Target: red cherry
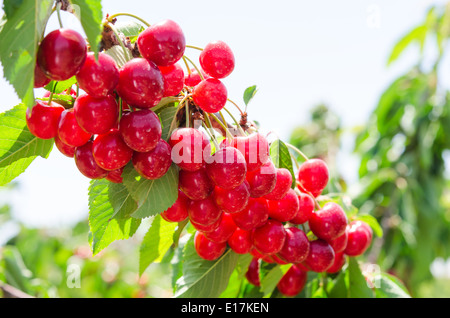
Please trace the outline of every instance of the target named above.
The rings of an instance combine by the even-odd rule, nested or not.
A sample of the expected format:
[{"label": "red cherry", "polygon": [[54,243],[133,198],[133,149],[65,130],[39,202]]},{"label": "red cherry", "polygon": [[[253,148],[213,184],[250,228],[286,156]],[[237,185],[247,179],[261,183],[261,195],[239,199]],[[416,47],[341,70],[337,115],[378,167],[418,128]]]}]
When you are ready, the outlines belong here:
[{"label": "red cherry", "polygon": [[290,223],[295,224],[303,224],[307,222],[314,211],[315,205],[313,198],[309,195],[305,193],[301,193],[298,197],[299,201],[299,208],[296,215],[293,219],[290,220]]},{"label": "red cherry", "polygon": [[50,84],[51,79],[47,77],[40,67],[36,61],[36,63],[34,71],[34,88],[40,88],[46,86],[49,82]]},{"label": "red cherry", "polygon": [[[191,68],[189,73],[185,75],[184,82],[184,84],[188,86],[193,87],[200,83],[202,80],[202,79],[198,72],[195,68]],[[209,77],[204,71],[200,69],[201,74],[202,74],[204,79],[209,78]]]},{"label": "red cherry", "polygon": [[369,247],[372,241],[373,232],[369,225],[362,221],[359,220],[350,222],[348,230],[348,240],[347,245],[344,251],[345,254],[351,256],[358,256],[363,254]]},{"label": "red cherry", "polygon": [[77,122],[82,129],[91,134],[105,134],[111,130],[117,123],[119,113],[117,104],[114,97],[110,95],[98,98],[87,94],[84,94],[76,98],[74,105],[74,112]]},{"label": "red cherry", "polygon": [[218,220],[221,216],[222,212],[216,205],[214,201],[210,196],[202,200],[190,200],[188,204],[188,209],[189,219],[194,223],[202,225],[208,225],[212,224]]},{"label": "red cherry", "polygon": [[257,227],[264,225],[267,221],[269,217],[268,206],[267,200],[262,198],[249,198],[247,206],[242,210],[236,213],[233,213],[232,216],[235,223],[239,228],[249,231]]},{"label": "red cherry", "polygon": [[93,144],[93,154],[96,161],[99,166],[104,169],[109,171],[118,169],[125,166],[131,159],[133,155],[133,151],[126,145],[117,129],[113,129],[107,133],[96,137]]},{"label": "red cherry", "polygon": [[164,94],[164,79],[161,72],[155,64],[142,58],[134,58],[123,65],[119,73],[119,83],[117,87],[117,91],[119,95],[127,104],[140,108],[150,108],[156,106],[162,98]]},{"label": "red cherry", "polygon": [[164,140],[160,139],[154,149],[148,152],[134,152],[132,160],[134,167],[138,173],[142,176],[147,179],[152,180],[158,179],[165,175],[169,169],[172,163],[171,158],[171,148],[169,144]]},{"label": "red cherry", "polygon": [[319,210],[312,213],[309,219],[309,225],[312,232],[319,238],[329,241],[334,239],[345,233],[348,222],[347,216],[341,207],[336,203],[332,202],[328,202]]},{"label": "red cherry", "polygon": [[210,240],[206,238],[204,234],[200,232],[196,232],[194,239],[194,244],[197,254],[202,258],[206,260],[212,261],[218,259],[225,252],[227,245],[226,243],[217,243]]},{"label": "red cherry", "polygon": [[221,222],[222,216],[224,214],[220,214],[222,215],[213,223],[208,225],[198,224],[194,222],[193,223],[191,219],[190,222],[194,228],[198,231],[203,233],[204,234],[214,231],[218,228]]},{"label": "red cherry", "polygon": [[228,244],[233,251],[238,254],[246,254],[250,252],[250,251],[253,247],[253,243],[251,237],[251,232],[249,231],[244,230],[238,227],[237,226],[235,230],[228,240]]},{"label": "red cherry", "polygon": [[277,168],[276,171],[276,183],[275,187],[269,194],[265,195],[265,198],[269,200],[281,200],[288,192],[292,185],[292,176],[289,170],[284,168]]},{"label": "red cherry", "polygon": [[224,78],[231,74],[234,69],[235,65],[235,60],[234,55],[229,46],[225,43],[221,41],[215,41],[207,44],[203,50],[200,54],[199,58],[200,64],[206,73],[215,78]]},{"label": "red cherry", "polygon": [[260,282],[259,271],[260,267],[259,260],[258,258],[254,257],[250,263],[245,276],[249,282],[250,283],[255,286],[260,287]]},{"label": "red cherry", "polygon": [[104,97],[113,93],[119,82],[119,69],[116,63],[112,57],[105,53],[101,52],[98,54],[98,58],[97,62],[93,52],[87,52],[86,60],[76,76],[76,78],[80,88],[82,89],[88,94],[95,97]]},{"label": "red cherry", "polygon": [[306,284],[307,280],[307,272],[303,271],[299,266],[293,265],[289,269],[283,276],[280,280],[277,285],[278,290],[284,295],[288,297],[292,297],[298,295],[302,291]]},{"label": "red cherry", "polygon": [[88,142],[81,146],[76,148],[75,154],[74,156],[76,165],[79,170],[82,174],[88,178],[93,179],[100,179],[104,178],[108,175],[108,171],[105,170],[98,166],[94,158],[92,150],[93,144],[92,140]]},{"label": "red cherry", "polygon": [[230,214],[228,213],[222,213],[221,220],[219,226],[215,229],[206,233],[204,233],[206,237],[210,240],[214,242],[220,243],[225,242],[229,239],[236,229],[236,225],[233,220]]},{"label": "red cherry", "polygon": [[58,126],[58,135],[61,141],[67,145],[75,147],[81,146],[85,144],[90,140],[92,135],[81,128],[76,120],[73,108],[71,109],[67,109],[62,112],[61,115]]},{"label": "red cherry", "polygon": [[59,120],[62,113],[65,109],[63,106],[57,103],[53,102],[49,105],[47,101],[36,101],[36,103],[32,109],[27,108],[26,113],[26,123],[29,130],[33,135],[39,138],[44,139],[49,139],[54,138],[57,134]]},{"label": "red cherry", "polygon": [[173,65],[165,67],[161,66],[159,68],[163,76],[164,80],[164,86],[165,88],[164,93],[164,97],[172,96],[176,96],[180,93],[184,86],[184,72],[182,67],[178,63]]},{"label": "red cherry", "polygon": [[123,176],[122,178],[123,169],[125,167],[120,168],[115,170],[109,171],[107,176],[104,178],[111,182],[121,184],[119,183],[123,183]]},{"label": "red cherry", "polygon": [[70,146],[63,143],[58,136],[57,134],[54,138],[55,144],[58,150],[64,155],[70,158],[73,158],[75,153],[76,147]]},{"label": "red cherry", "polygon": [[299,263],[305,261],[309,253],[310,245],[309,241],[306,234],[301,230],[294,227],[290,227],[285,229],[286,233],[286,237],[285,242],[281,250],[277,254],[280,258],[289,263]]},{"label": "red cherry", "polygon": [[285,242],[286,234],[285,230],[282,223],[276,220],[269,219],[265,224],[253,230],[252,237],[253,244],[256,249],[262,253],[267,254],[275,254],[279,252],[282,248]]},{"label": "red cherry", "polygon": [[307,258],[305,261],[306,265],[314,272],[325,272],[329,268],[330,268],[334,261],[335,253],[331,246],[325,241],[321,239],[317,239],[310,242],[310,250]]},{"label": "red cherry", "polygon": [[340,271],[345,264],[346,263],[345,254],[342,252],[339,252],[335,253],[335,258],[333,264],[325,271],[330,274],[334,274]]},{"label": "red cherry", "polygon": [[77,74],[86,59],[87,47],[85,39],[76,31],[69,29],[59,29],[51,32],[44,37],[39,47],[37,55],[37,60],[39,65],[48,78],[57,81],[63,81],[68,79]]},{"label": "red cherry", "polygon": [[264,165],[257,169],[252,171],[247,172],[246,180],[247,180],[250,186],[250,193],[251,197],[257,198],[258,197],[262,197],[270,193],[275,188],[276,184],[276,169],[273,163],[269,159]]},{"label": "red cherry", "polygon": [[238,136],[233,139],[229,144],[234,147],[238,149],[244,156],[247,163],[247,170],[250,172],[256,170],[269,161],[270,156],[269,153],[269,144],[266,138],[262,134],[258,133],[254,133],[248,136]]},{"label": "red cherry", "polygon": [[347,245],[348,239],[348,231],[349,227],[347,226],[345,231],[344,233],[333,240],[330,240],[329,243],[332,247],[336,254],[344,251]]},{"label": "red cherry", "polygon": [[270,257],[274,262],[278,264],[283,265],[289,264],[290,263],[283,260],[283,259],[278,256],[278,254],[274,254],[270,255]]},{"label": "red cherry", "polygon": [[209,160],[209,156],[211,153],[211,146],[208,139],[206,137],[200,130],[192,128],[179,128],[174,131],[171,136],[169,142],[172,147],[172,159],[175,164],[177,164],[180,169],[190,171],[196,171],[203,167],[205,160]]},{"label": "red cherry", "polygon": [[167,221],[170,222],[181,222],[188,218],[188,209],[187,211],[188,200],[189,200],[185,194],[180,190],[178,192],[178,197],[174,204],[169,208],[163,212],[161,213],[161,217]]},{"label": "red cherry", "polygon": [[220,80],[213,78],[207,78],[195,86],[192,93],[192,97],[196,105],[200,107],[204,111],[210,113],[214,113],[218,112],[223,109],[227,101],[227,91],[226,87]]},{"label": "red cherry", "polygon": [[217,150],[215,154],[211,158],[206,166],[206,170],[209,176],[216,186],[225,189],[232,189],[237,187],[245,181],[247,169],[245,159],[241,153],[236,149],[232,147],[225,147]]},{"label": "red cherry", "polygon": [[328,183],[329,177],[328,167],[324,161],[320,159],[309,159],[300,166],[298,173],[298,180],[301,185],[304,189],[312,194],[316,197],[321,193]]},{"label": "red cherry", "polygon": [[281,222],[285,222],[289,221],[295,217],[298,211],[299,207],[298,197],[294,190],[290,188],[286,195],[280,200],[276,201],[268,200],[269,208],[269,217],[277,220]]},{"label": "red cherry", "polygon": [[215,187],[214,192],[214,198],[217,205],[224,211],[230,213],[235,213],[243,210],[247,205],[250,197],[249,186],[247,181],[245,181],[235,188],[231,189],[223,189],[219,187]]},{"label": "red cherry", "polygon": [[206,198],[213,192],[214,188],[214,184],[208,176],[204,168],[196,171],[191,171],[179,170],[179,188],[192,200],[201,200]]},{"label": "red cherry", "polygon": [[138,152],[148,152],[156,148],[162,134],[162,127],[158,116],[151,109],[145,109],[137,111],[124,113],[120,121],[120,133],[125,143],[132,149]]}]

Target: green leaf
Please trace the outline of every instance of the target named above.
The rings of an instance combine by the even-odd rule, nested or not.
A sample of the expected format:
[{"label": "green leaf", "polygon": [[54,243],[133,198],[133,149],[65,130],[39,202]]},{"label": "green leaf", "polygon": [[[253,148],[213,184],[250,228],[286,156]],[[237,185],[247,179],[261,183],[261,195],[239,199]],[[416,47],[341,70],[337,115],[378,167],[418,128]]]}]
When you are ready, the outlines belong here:
[{"label": "green leaf", "polygon": [[262,277],[261,282],[260,291],[265,295],[267,295],[273,292],[277,285],[280,280],[283,276],[289,269],[292,265],[293,264],[289,264],[285,265],[277,265],[275,266],[270,270]]},{"label": "green leaf", "polygon": [[53,143],[53,139],[49,140],[40,139],[31,134],[26,125],[26,112],[27,108],[23,103],[4,113],[0,114],[0,185],[4,185],[8,183],[24,172],[34,159],[39,156],[47,158],[52,149]]},{"label": "green leaf", "polygon": [[348,280],[348,272],[349,271],[345,270],[340,272],[336,278],[334,279],[333,284],[329,284],[328,294],[329,298],[346,298],[348,293],[348,287],[346,283]]},{"label": "green leaf", "polygon": [[375,277],[375,292],[377,298],[411,298],[405,286],[397,278],[386,273],[382,273]]},{"label": "green leaf", "polygon": [[138,208],[132,215],[132,217],[139,218],[143,218],[156,215],[166,210],[174,204],[178,196],[178,169],[173,163],[172,165],[164,176],[155,180],[149,180],[142,177],[139,174],[134,168],[131,163],[124,168],[123,177],[123,183],[127,188],[131,195],[138,204]]},{"label": "green leaf", "polygon": [[83,28],[85,32],[92,51],[97,55],[99,50],[99,46],[101,39],[103,14],[102,9],[101,1],[93,0],[70,0],[72,3],[72,7],[75,8],[75,14],[80,21]]},{"label": "green leaf", "polygon": [[405,35],[397,42],[392,50],[387,63],[389,65],[396,60],[397,60],[400,55],[404,52],[406,48],[410,46],[412,43],[417,42],[419,43],[421,47],[424,45],[427,29],[425,25],[421,25],[416,27],[409,32]]},{"label": "green leaf", "polygon": [[29,1],[17,7],[18,2],[6,1],[4,7],[7,14],[7,19],[1,27],[0,36],[0,60],[3,67],[4,76],[7,81],[12,84],[18,96],[27,107],[31,108],[34,104],[34,71],[36,63],[37,46],[44,33],[45,27],[51,13],[52,5],[54,1],[50,0]]},{"label": "green leaf", "polygon": [[284,142],[278,139],[271,143],[270,148],[270,156],[276,168],[285,168],[289,170],[292,176],[292,183],[291,188],[296,189],[296,178],[294,173],[292,159],[288,148]]},{"label": "green leaf", "polygon": [[167,141],[170,137],[170,134],[169,136],[171,125],[177,113],[178,109],[177,107],[168,107],[166,108],[165,108],[159,112],[159,115],[162,127],[162,136],[161,138]]},{"label": "green leaf", "polygon": [[183,276],[179,278],[176,284],[176,290],[175,297],[180,298],[217,298],[227,288],[228,282],[238,260],[238,254],[234,253],[231,249],[226,250],[221,257],[214,261],[205,260],[199,257],[195,249],[192,236],[185,248],[184,255]]},{"label": "green leaf", "polygon": [[128,61],[128,57],[126,56],[124,51],[122,47],[119,45],[114,45],[109,49],[105,51],[105,53],[113,58],[119,68],[120,68]]},{"label": "green leaf", "polygon": [[348,264],[349,262],[348,269],[349,272],[348,277],[348,294],[349,298],[374,298],[374,293],[370,288],[365,278],[362,273],[357,260],[353,257],[348,257]]},{"label": "green leaf", "polygon": [[129,215],[137,207],[130,202],[130,196],[126,194],[126,188],[122,185],[118,184],[114,184],[104,179],[99,180],[92,180],[89,189],[89,223],[91,235],[90,240],[92,250],[94,255],[98,253],[114,241],[119,240],[127,239],[135,233],[140,224],[141,220],[132,218],[113,218],[117,215]]},{"label": "green leaf", "polygon": [[[77,82],[76,77],[77,76],[74,76],[64,81],[58,81],[60,82],[55,81],[52,81],[45,86],[44,89],[46,89],[48,91],[53,92],[53,89],[55,94],[60,94],[69,89]],[[54,88],[54,86],[57,82],[56,88]]]},{"label": "green leaf", "polygon": [[254,86],[248,87],[244,92],[243,98],[246,105],[248,105],[251,100],[255,95],[257,91],[257,87],[255,84]]},{"label": "green leaf", "polygon": [[371,215],[367,214],[358,214],[360,215],[356,215],[356,219],[362,221],[363,221],[369,225],[372,229],[377,237],[381,237],[383,236],[383,232],[382,228],[378,222],[376,218]]},{"label": "green leaf", "polygon": [[154,262],[160,262],[163,257],[172,244],[173,242],[173,235],[176,228],[177,227],[177,223],[165,221],[159,214],[153,220],[149,229],[144,237],[140,247],[139,274],[142,275],[147,267]]},{"label": "green leaf", "polygon": [[137,21],[132,20],[130,21],[116,22],[115,26],[118,32],[123,34],[127,37],[134,37],[138,36],[141,32],[145,30],[145,28],[141,23]]}]

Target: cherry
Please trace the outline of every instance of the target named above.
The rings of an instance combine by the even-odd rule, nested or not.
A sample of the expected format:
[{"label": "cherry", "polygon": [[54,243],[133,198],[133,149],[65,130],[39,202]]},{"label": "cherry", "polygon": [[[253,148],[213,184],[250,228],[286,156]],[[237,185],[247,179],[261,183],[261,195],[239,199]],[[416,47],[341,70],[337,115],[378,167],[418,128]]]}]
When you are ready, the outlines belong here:
[{"label": "cherry", "polygon": [[319,238],[329,241],[334,239],[340,236],[345,232],[348,222],[347,216],[341,207],[337,203],[333,202],[328,202],[319,210],[312,213],[309,219],[309,226],[312,232]]},{"label": "cherry", "polygon": [[108,175],[104,178],[111,182],[115,183],[119,183],[119,184],[123,182],[123,178],[122,176],[124,167],[117,169],[108,172]]},{"label": "cherry", "polygon": [[244,182],[235,188],[231,189],[224,189],[216,186],[213,193],[216,204],[224,211],[230,213],[235,213],[243,210],[247,206],[249,199],[250,195],[248,182],[244,180]]},{"label": "cherry", "polygon": [[284,168],[277,168],[276,171],[276,183],[275,187],[269,194],[265,195],[265,198],[269,200],[281,200],[288,193],[289,189],[291,189],[293,179],[291,174],[289,170]]},{"label": "cherry", "polygon": [[64,110],[61,114],[58,126],[58,135],[61,141],[67,145],[71,146],[76,147],[82,146],[90,140],[92,135],[81,128],[76,120],[73,108]]},{"label": "cherry", "polygon": [[227,91],[226,87],[220,80],[213,78],[207,78],[195,86],[192,93],[192,97],[196,105],[200,107],[204,111],[210,113],[214,113],[218,112],[223,109],[227,101]]},{"label": "cherry", "polygon": [[184,86],[184,78],[185,78],[183,69],[178,63],[166,67],[160,66],[159,68],[163,76],[164,80],[164,97],[172,96],[176,96],[180,93]]},{"label": "cherry", "polygon": [[164,79],[161,72],[155,64],[142,58],[134,58],[122,66],[119,73],[119,83],[117,87],[117,91],[119,95],[127,104],[140,108],[150,108],[158,104],[164,95]]},{"label": "cherry", "polygon": [[347,226],[345,231],[344,234],[341,235],[334,239],[329,241],[329,243],[332,247],[336,254],[344,251],[347,245],[348,239],[348,231],[349,227]]},{"label": "cherry", "polygon": [[116,125],[119,114],[118,106],[114,97],[110,95],[103,97],[94,97],[88,94],[84,94],[76,98],[74,105],[74,112],[77,122],[82,129],[91,134],[105,134],[111,130]]},{"label": "cherry", "polygon": [[40,101],[38,100],[32,109],[27,108],[26,113],[26,123],[29,130],[33,135],[39,138],[44,139],[49,139],[53,138],[57,135],[58,127],[59,120],[62,113],[65,109],[63,106],[57,103],[53,102],[49,105],[47,101]]},{"label": "cherry", "polygon": [[259,260],[258,258],[254,257],[251,261],[249,266],[245,275],[247,280],[249,281],[249,283],[255,286],[260,287],[260,282],[259,271],[260,267]]},{"label": "cherry", "polygon": [[259,251],[264,254],[275,254],[279,252],[282,248],[285,242],[286,234],[285,230],[282,223],[276,220],[269,219],[265,224],[253,230],[252,237],[253,244],[255,248]]},{"label": "cherry", "polygon": [[289,269],[282,277],[278,283],[277,287],[280,293],[288,297],[292,297],[298,295],[302,291],[306,284],[307,280],[307,272],[303,271],[299,266],[293,265]]},{"label": "cherry", "polygon": [[340,271],[345,264],[346,260],[345,258],[345,254],[342,252],[336,252],[335,255],[335,257],[332,265],[325,271],[330,274],[334,274]]},{"label": "cherry", "polygon": [[295,217],[298,211],[299,207],[299,203],[297,195],[293,189],[289,188],[287,194],[280,200],[275,201],[273,200],[268,200],[269,208],[269,217],[277,220],[281,222],[285,222],[289,221]]},{"label": "cherry", "polygon": [[76,165],[79,170],[82,174],[88,178],[93,179],[100,179],[104,178],[108,175],[108,171],[101,168],[96,162],[93,155],[92,149],[93,145],[93,141],[89,141],[81,146],[76,148],[75,154],[74,156]]},{"label": "cherry", "polygon": [[70,146],[63,143],[60,139],[58,135],[57,134],[54,138],[55,144],[58,150],[64,155],[70,158],[73,158],[75,153],[76,147]]},{"label": "cherry", "polygon": [[270,255],[270,257],[274,262],[278,264],[283,265],[289,264],[289,262],[287,262],[282,259],[277,255],[279,254],[274,254]]},{"label": "cherry", "polygon": [[267,221],[269,217],[268,206],[267,200],[262,198],[249,198],[247,206],[242,210],[238,212],[232,214],[233,219],[236,225],[240,228],[249,231],[257,227],[264,225]]},{"label": "cherry", "polygon": [[298,180],[301,185],[306,191],[310,192],[313,196],[317,197],[321,193],[328,183],[329,177],[328,167],[324,161],[320,159],[309,159],[300,166],[298,173]]},{"label": "cherry", "polygon": [[169,222],[181,222],[188,218],[188,209],[187,211],[188,200],[189,200],[185,194],[180,190],[179,189],[177,199],[173,205],[169,208],[163,212],[161,213],[161,217],[165,220]]},{"label": "cherry", "polygon": [[178,24],[171,20],[164,20],[149,27],[140,34],[137,40],[137,44],[140,52],[143,57],[153,62],[159,66],[169,66],[175,64],[184,54],[186,43],[184,33]]},{"label": "cherry", "polygon": [[232,189],[237,187],[245,181],[247,169],[245,159],[241,153],[236,149],[232,147],[225,147],[217,150],[215,154],[211,158],[206,166],[206,170],[209,176],[216,186],[225,189]]},{"label": "cherry", "polygon": [[118,169],[125,166],[131,159],[133,155],[133,151],[126,145],[117,129],[113,129],[105,134],[97,136],[94,141],[93,146],[93,154],[96,161],[99,166],[104,169],[109,171]]},{"label": "cherry", "polygon": [[254,133],[248,136],[238,136],[234,138],[231,142],[227,141],[230,145],[238,149],[244,156],[247,163],[247,168],[248,172],[256,170],[268,161],[270,157],[269,152],[269,144],[266,138],[262,134],[258,133]]},{"label": "cherry", "polygon": [[214,242],[219,243],[227,242],[227,241],[231,236],[237,228],[230,214],[228,213],[222,213],[221,220],[219,226],[215,229],[206,233],[204,233],[206,237],[210,240]]},{"label": "cherry", "polygon": [[235,65],[235,60],[234,55],[229,46],[225,43],[221,41],[215,41],[207,44],[203,50],[200,54],[199,58],[200,64],[206,73],[215,78],[224,78],[231,74],[234,69]]},{"label": "cherry", "polygon": [[270,159],[263,165],[259,168],[255,170],[247,172],[246,180],[247,180],[250,186],[250,193],[251,197],[257,198],[258,197],[262,197],[270,193],[275,188],[276,184],[276,169],[274,165]]},{"label": "cherry", "polygon": [[305,193],[300,193],[300,195],[298,195],[299,204],[299,208],[297,213],[295,217],[289,221],[291,222],[289,223],[296,224],[303,224],[307,222],[314,211],[315,205],[313,198],[309,195]]},{"label": "cherry", "polygon": [[171,148],[169,144],[164,140],[160,139],[154,149],[148,152],[134,152],[132,160],[134,167],[138,173],[142,176],[147,179],[152,180],[158,179],[165,175],[169,169],[172,163],[171,158]]},{"label": "cherry", "polygon": [[348,230],[348,240],[347,245],[344,251],[345,254],[351,256],[358,256],[363,254],[368,248],[372,242],[373,232],[368,224],[359,220],[354,221],[350,222]]},{"label": "cherry", "polygon": [[202,225],[210,225],[217,221],[222,215],[222,211],[217,207],[215,203],[211,197],[208,197],[202,200],[190,200],[187,207],[190,221],[197,224]]},{"label": "cherry", "polygon": [[286,234],[286,238],[284,244],[282,248],[277,255],[283,260],[289,263],[299,263],[305,261],[309,253],[310,245],[309,241],[306,234],[301,230],[297,228],[293,227],[285,228]]},{"label": "cherry", "polygon": [[251,232],[249,231],[244,230],[238,227],[237,226],[235,230],[233,233],[229,238],[227,242],[230,247],[235,253],[240,254],[248,254],[253,247],[253,243],[251,237]]},{"label": "cherry", "polygon": [[44,37],[39,47],[37,55],[37,60],[39,65],[48,78],[57,81],[65,81],[78,73],[86,59],[87,49],[87,45],[85,39],[76,31],[69,29],[59,29],[51,32]]},{"label": "cherry", "polygon": [[214,231],[219,227],[222,219],[222,215],[224,214],[221,214],[221,215],[214,223],[206,225],[194,223],[191,219],[190,222],[194,228],[198,231],[202,232],[204,234]]},{"label": "cherry", "polygon": [[330,268],[334,261],[335,253],[331,246],[325,241],[321,239],[317,239],[310,242],[310,250],[308,255],[305,261],[306,265],[314,272],[325,272],[329,268]]},{"label": "cherry", "polygon": [[214,184],[208,176],[204,168],[196,171],[191,171],[179,170],[179,188],[192,200],[201,200],[207,198],[213,192],[214,188]]},{"label": "cherry", "polygon": [[190,171],[194,171],[198,170],[204,166],[205,160],[208,160],[211,153],[211,146],[207,137],[200,130],[193,128],[178,128],[171,135],[169,142],[172,147],[172,159],[175,164],[177,164],[180,169]]},{"label": "cherry", "polygon": [[162,127],[158,116],[150,108],[137,111],[124,113],[120,121],[120,133],[125,143],[133,150],[139,152],[146,152],[154,150],[162,136]]},{"label": "cherry", "polygon": [[40,88],[46,86],[49,82],[50,84],[51,79],[47,77],[40,67],[36,61],[34,72],[34,88]]},{"label": "cherry", "polygon": [[[185,75],[184,82],[184,84],[188,86],[193,87],[200,83],[202,80],[201,76],[195,68],[191,68],[189,73]],[[209,77],[204,71],[200,69],[201,74],[202,74],[204,79],[208,78]]]},{"label": "cherry", "polygon": [[196,232],[194,239],[194,246],[197,253],[200,257],[206,260],[212,261],[218,259],[225,251],[227,247],[227,243],[218,243],[208,240],[202,232]]}]

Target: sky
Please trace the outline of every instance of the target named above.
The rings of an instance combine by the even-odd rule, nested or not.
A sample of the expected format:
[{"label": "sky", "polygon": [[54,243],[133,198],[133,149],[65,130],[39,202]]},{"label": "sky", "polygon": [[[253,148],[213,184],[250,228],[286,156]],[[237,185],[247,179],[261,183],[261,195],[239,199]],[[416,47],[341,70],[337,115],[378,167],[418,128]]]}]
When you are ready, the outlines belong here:
[{"label": "sky", "polygon": [[[418,0],[374,1],[357,0],[337,1],[276,1],[250,0],[208,1],[204,0],[178,1],[134,1],[103,0],[103,13],[129,12],[138,15],[152,24],[168,18],[177,22],[183,30],[188,44],[203,47],[210,41],[221,40],[227,43],[234,52],[236,63],[233,73],[223,80],[227,88],[229,98],[243,106],[243,92],[248,86],[257,85],[258,91],[248,108],[249,118],[260,122],[263,131],[272,132],[284,140],[288,139],[291,132],[296,126],[307,121],[310,109],[320,103],[325,103],[341,117],[344,127],[364,125],[382,92],[392,80],[409,69],[417,56],[414,49],[407,50],[398,62],[387,68],[386,62],[393,46],[403,34],[422,21],[427,10],[431,5],[444,3],[444,1]],[[19,185],[16,190],[6,193],[0,191],[0,204],[10,203],[15,217],[30,226],[49,227],[69,225],[86,218],[88,211],[88,192],[89,180],[79,173],[72,159],[63,156],[55,149],[47,160],[37,158],[26,171],[16,179]],[[346,137],[339,160],[343,173],[350,180],[355,179],[358,162],[351,154],[352,140]],[[4,112],[20,102],[13,89],[4,79],[0,68],[0,112]],[[82,32],[79,21],[63,11],[63,26]],[[56,16],[52,16],[46,31],[58,28]],[[187,48],[186,55],[194,59],[198,59],[198,52]],[[126,21],[132,18],[124,17],[119,21]]]}]

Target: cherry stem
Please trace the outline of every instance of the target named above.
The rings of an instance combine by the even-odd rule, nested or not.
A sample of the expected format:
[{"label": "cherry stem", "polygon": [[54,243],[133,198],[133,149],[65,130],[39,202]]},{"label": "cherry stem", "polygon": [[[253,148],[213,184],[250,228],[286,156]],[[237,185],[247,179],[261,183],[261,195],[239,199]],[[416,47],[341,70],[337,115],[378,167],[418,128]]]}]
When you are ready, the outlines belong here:
[{"label": "cherry stem", "polygon": [[186,68],[189,75],[191,74],[191,71],[188,63],[186,58],[183,58],[183,62],[185,63]]},{"label": "cherry stem", "polygon": [[179,222],[176,230],[173,236],[173,247],[175,248],[177,247],[179,243],[179,239],[181,235],[184,228],[185,228],[189,221],[189,219],[186,219],[185,221]]},{"label": "cherry stem", "polygon": [[[216,147],[216,149],[219,149],[220,147],[214,132],[214,130],[212,126],[210,118],[208,114],[208,113],[205,112],[205,120],[207,124],[207,128],[208,126],[210,130],[210,134],[209,134],[212,139],[213,142]],[[211,132],[212,130],[212,134]]]},{"label": "cherry stem", "polygon": [[187,57],[188,56],[183,55],[183,59],[185,59],[191,63],[198,73],[202,80],[204,80],[205,79],[203,75],[197,66],[192,60]]},{"label": "cherry stem", "polygon": [[197,49],[195,50],[203,51],[203,48],[202,48],[195,46],[190,45],[186,45],[187,48]]},{"label": "cherry stem", "polygon": [[[227,140],[228,138],[233,141],[234,137],[233,136],[226,126],[215,114],[210,113],[206,113],[204,114],[210,115],[225,131]],[[223,118],[222,114],[221,115]]]},{"label": "cherry stem", "polygon": [[238,110],[240,112],[241,116],[244,116],[244,113],[240,107],[235,102],[228,98],[227,97],[227,101],[228,101],[234,105]]},{"label": "cherry stem", "polygon": [[120,38],[119,33],[115,26],[110,22],[109,21],[109,26],[112,30],[116,37],[123,50],[125,55],[125,59],[128,61],[131,59],[129,50],[126,48],[123,42]]},{"label": "cherry stem", "polygon": [[114,18],[118,17],[119,16],[127,16],[132,17],[140,21],[149,28],[150,24],[148,22],[141,18],[133,14],[127,13],[117,13],[108,17],[108,22],[112,22]]},{"label": "cherry stem", "polygon": [[237,120],[228,109],[224,107],[223,109],[227,112],[234,122],[236,124],[237,128],[242,136],[246,136],[246,134]]},{"label": "cherry stem", "polygon": [[288,143],[285,143],[287,147],[293,150],[297,153],[306,161],[310,160],[309,159],[304,153],[294,146]]},{"label": "cherry stem", "polygon": [[55,93],[58,82],[55,82],[55,83],[53,87],[52,91],[49,97],[48,105],[50,105],[52,101],[53,97],[53,96]]},{"label": "cherry stem", "polygon": [[298,181],[296,181],[297,185],[298,185],[303,189],[302,192],[304,192],[310,196],[313,200],[315,204],[315,206],[317,209],[321,209],[321,207],[319,203],[312,193],[305,190],[302,184]]},{"label": "cherry stem", "polygon": [[123,114],[123,102],[122,98],[119,98],[119,117],[118,121],[120,122],[121,119]]},{"label": "cherry stem", "polygon": [[291,158],[295,165],[297,169],[297,171],[300,167],[300,166],[297,160],[293,154],[291,152],[290,154]]},{"label": "cherry stem", "polygon": [[214,144],[216,149],[219,149],[220,147],[220,146],[217,141],[215,137],[211,134],[210,129],[211,129],[213,128],[208,128],[206,124],[203,122],[202,121],[202,126],[203,126],[206,132]]},{"label": "cherry stem", "polygon": [[186,127],[189,128],[190,126],[190,119],[189,104],[187,99],[186,98],[185,105],[185,109],[186,123]]},{"label": "cherry stem", "polygon": [[168,135],[172,135],[171,134],[174,129],[176,123],[177,115],[179,111],[184,105],[183,105],[184,103],[191,95],[188,94],[182,99],[178,105],[175,113],[170,126],[169,129]]},{"label": "cherry stem", "polygon": [[56,8],[58,20],[61,30],[63,27],[64,29],[62,21],[61,16],[60,10],[62,5],[59,1],[56,5]]}]

